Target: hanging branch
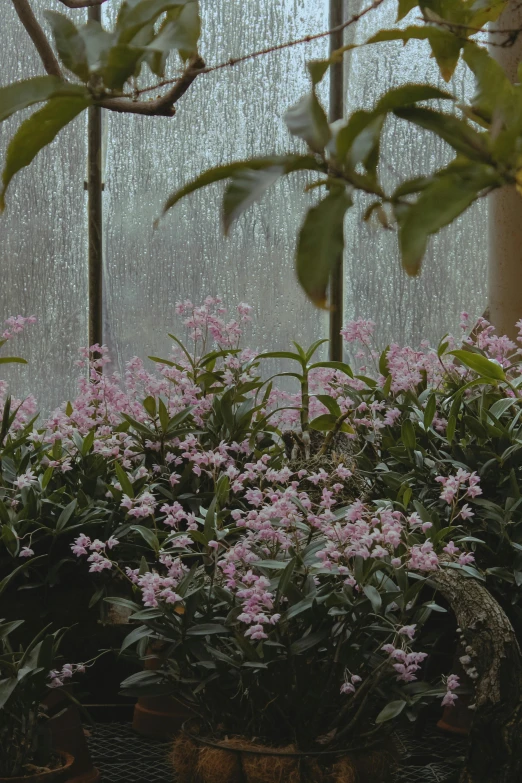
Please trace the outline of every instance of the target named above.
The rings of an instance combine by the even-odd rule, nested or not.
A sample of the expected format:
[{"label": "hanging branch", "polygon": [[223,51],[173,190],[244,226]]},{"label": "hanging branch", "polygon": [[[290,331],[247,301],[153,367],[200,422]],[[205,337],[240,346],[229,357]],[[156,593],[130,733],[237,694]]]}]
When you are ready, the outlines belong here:
[{"label": "hanging branch", "polygon": [[108,0],[59,0],[59,2],[65,6],[70,9],[79,9],[100,6]]},{"label": "hanging branch", "polygon": [[48,39],[36,18],[30,5],[29,0],[12,0],[13,5],[19,18],[35,46],[45,69],[48,74],[59,78],[63,78],[62,72]]},{"label": "hanging branch", "polygon": [[205,62],[198,56],[191,59],[185,71],[175,82],[171,89],[162,96],[154,100],[148,101],[135,101],[128,98],[115,98],[107,97],[96,101],[96,105],[106,109],[120,113],[129,113],[150,116],[173,116],[175,112],[174,105],[186,92],[198,75],[205,72]]}]

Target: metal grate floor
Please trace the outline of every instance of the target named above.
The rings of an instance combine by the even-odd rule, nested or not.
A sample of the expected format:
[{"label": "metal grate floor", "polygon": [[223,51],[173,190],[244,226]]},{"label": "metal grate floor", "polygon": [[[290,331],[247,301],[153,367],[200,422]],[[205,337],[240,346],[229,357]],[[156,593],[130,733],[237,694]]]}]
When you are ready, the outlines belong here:
[{"label": "metal grate floor", "polygon": [[[94,765],[101,771],[103,783],[175,783],[168,757],[171,743],[146,738],[136,734],[129,723],[96,724],[89,739],[90,750]],[[461,765],[466,743],[464,738],[443,733],[434,728],[427,728],[420,739],[405,731],[395,736],[401,758],[401,765],[394,777],[395,783],[442,783],[450,780]]]}]

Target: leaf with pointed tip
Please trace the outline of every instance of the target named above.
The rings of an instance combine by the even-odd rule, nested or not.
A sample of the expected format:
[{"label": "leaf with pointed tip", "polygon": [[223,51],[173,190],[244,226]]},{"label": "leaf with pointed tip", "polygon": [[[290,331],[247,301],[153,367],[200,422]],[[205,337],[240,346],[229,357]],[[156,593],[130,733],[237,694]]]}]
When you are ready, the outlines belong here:
[{"label": "leaf with pointed tip", "polygon": [[283,166],[275,166],[264,169],[243,169],[233,176],[226,189],[223,200],[223,222],[225,234],[227,234],[233,222],[250,206],[261,199],[267,190],[280,178],[284,171]]},{"label": "leaf with pointed tip", "polygon": [[320,203],[309,210],[299,234],[296,256],[296,269],[299,282],[309,297],[317,306],[325,307],[326,293],[332,268],[344,249],[344,217],[346,212],[352,205],[352,200],[345,190],[336,191],[329,193]]},{"label": "leaf with pointed tip", "polygon": [[486,378],[503,381],[505,380],[505,373],[502,367],[498,364],[488,359],[480,354],[464,350],[458,349],[448,352],[457,358],[460,362],[480,375]]},{"label": "leaf with pointed tip", "polygon": [[419,0],[398,0],[398,12],[397,21],[401,20],[414,8],[419,5]]},{"label": "leaf with pointed tip", "polygon": [[124,2],[121,7],[117,18],[115,30],[118,42],[122,44],[130,43],[141,30],[148,25],[154,24],[161,14],[179,6],[184,6],[190,0],[139,0],[139,2]]},{"label": "leaf with pointed tip", "polygon": [[194,1],[172,9],[168,12],[157,34],[148,46],[153,56],[149,62],[154,73],[159,76],[163,76],[167,57],[171,50],[176,49],[184,60],[197,53],[201,29],[201,21],[199,13],[199,3]]},{"label": "leaf with pointed tip", "polygon": [[31,163],[41,149],[51,143],[60,131],[84,110],[88,107],[90,100],[86,97],[54,97],[49,100],[45,106],[37,111],[23,122],[10,142],[7,149],[4,169],[2,175],[3,188],[0,194],[0,211],[5,210],[5,194],[10,182],[17,172]]},{"label": "leaf with pointed tip", "polygon": [[284,120],[291,134],[303,139],[314,152],[321,152],[331,139],[331,132],[325,112],[314,91],[304,96],[284,114]]},{"label": "leaf with pointed tip", "polygon": [[69,18],[64,15],[54,11],[45,11],[44,15],[51,27],[57,51],[60,58],[65,67],[86,83],[89,78],[89,68],[85,43],[76,26]]},{"label": "leaf with pointed tip", "polygon": [[315,171],[322,171],[325,167],[312,155],[283,155],[239,161],[209,169],[170,196],[163,208],[163,213],[166,212],[187,195],[211,184],[231,178],[245,169],[256,170],[266,169],[277,166],[283,166],[285,173],[308,169]]},{"label": "leaf with pointed tip", "polygon": [[428,40],[434,56],[445,81],[449,80],[457,64],[460,52],[466,41],[439,27],[429,26],[410,26],[404,29],[389,29],[380,31],[365,42],[369,44],[395,40],[400,40],[406,43],[412,39],[421,40]]},{"label": "leaf with pointed tip", "polygon": [[491,158],[484,135],[476,131],[465,121],[456,116],[425,108],[408,106],[394,109],[394,114],[399,117],[415,124],[434,133],[444,140],[458,152],[473,160],[489,162]]},{"label": "leaf with pointed tip", "polygon": [[81,97],[89,95],[83,86],[66,83],[53,76],[40,76],[11,84],[0,89],[0,122],[4,121],[16,112],[59,95],[76,96]]},{"label": "leaf with pointed tip", "polygon": [[313,60],[307,62],[307,68],[309,72],[314,87],[322,80],[331,63],[330,60]]},{"label": "leaf with pointed tip", "polygon": [[480,192],[494,182],[490,168],[479,164],[471,163],[459,170],[449,168],[433,178],[432,183],[421,192],[416,202],[409,205],[401,205],[400,210],[396,209],[396,216],[400,226],[399,233],[399,242],[403,266],[409,275],[414,275],[418,273],[425,251],[428,237],[450,223],[474,202]]}]

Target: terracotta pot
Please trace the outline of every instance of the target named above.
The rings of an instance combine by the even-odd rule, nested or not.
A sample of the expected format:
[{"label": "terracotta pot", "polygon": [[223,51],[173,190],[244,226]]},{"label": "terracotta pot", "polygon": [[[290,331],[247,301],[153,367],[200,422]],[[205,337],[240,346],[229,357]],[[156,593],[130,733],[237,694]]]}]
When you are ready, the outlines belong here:
[{"label": "terracotta pot", "polygon": [[441,718],[437,724],[438,728],[446,732],[462,735],[468,735],[470,731],[472,722],[472,712],[468,709],[472,699],[467,693],[459,696],[454,706],[450,707],[445,707]]},{"label": "terracotta pot", "polygon": [[66,752],[74,757],[74,762],[71,767],[68,779],[71,783],[99,783],[101,776],[99,772],[93,765],[90,755],[83,727],[80,713],[78,709],[60,689],[51,692],[46,699],[45,703],[50,714],[50,718],[48,724],[50,729],[53,747]]},{"label": "terracotta pot", "polygon": [[[140,697],[134,709],[133,722],[133,729],[138,733],[144,736],[169,739],[179,733],[184,722],[192,717],[192,713],[172,696],[152,696],[150,697]],[[147,651],[147,655],[156,657],[147,658],[144,663],[144,669],[149,670],[158,669],[161,665],[161,653],[164,647],[163,643],[154,643]]]},{"label": "terracotta pot", "polygon": [[41,783],[60,783],[70,780],[69,775],[72,766],[74,762],[74,757],[67,752],[55,751],[62,761],[62,765],[59,769],[51,770],[45,772],[37,773],[33,775],[12,777],[0,777],[0,783]]},{"label": "terracotta pot", "polygon": [[179,783],[283,783],[375,783],[388,783],[396,766],[396,759],[382,741],[366,747],[332,751],[299,752],[294,745],[278,748],[264,746],[239,737],[233,737],[220,741],[215,741],[190,731],[185,723],[182,734],[175,741],[172,756],[172,761]]},{"label": "terracotta pot", "polygon": [[[472,702],[471,694],[465,693],[458,696],[457,700],[453,706],[444,708],[441,719],[437,722],[437,727],[446,732],[461,735],[468,735],[470,731],[473,717],[473,714],[469,707]],[[452,672],[459,676],[461,684],[466,685],[471,689],[473,688],[473,681],[468,677],[459,660],[459,655],[464,654],[461,652],[455,656],[452,668]]]}]

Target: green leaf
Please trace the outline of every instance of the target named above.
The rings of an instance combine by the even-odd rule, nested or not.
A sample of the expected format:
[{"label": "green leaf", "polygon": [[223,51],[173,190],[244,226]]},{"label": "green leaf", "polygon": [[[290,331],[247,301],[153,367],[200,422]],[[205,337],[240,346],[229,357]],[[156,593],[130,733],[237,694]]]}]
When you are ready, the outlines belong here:
[{"label": "green leaf", "polygon": [[122,490],[129,498],[133,499],[135,495],[133,486],[127,474],[118,461],[114,461],[114,467],[116,476],[122,488]]},{"label": "green leaf", "polygon": [[160,547],[158,539],[155,533],[150,529],[140,525],[132,525],[129,529],[139,533],[144,540],[154,551],[157,556]]},{"label": "green leaf", "polygon": [[194,625],[186,631],[186,636],[203,636],[216,634],[221,633],[227,633],[230,631],[226,627],[220,624],[202,624],[198,625]]},{"label": "green leaf", "polygon": [[465,43],[463,39],[440,27],[427,26],[410,26],[401,30],[395,29],[381,30],[365,43],[370,44],[394,40],[400,40],[406,43],[412,39],[423,40],[428,40],[434,56],[445,81],[449,81],[458,61],[459,54]]},{"label": "green leaf", "polygon": [[499,381],[505,381],[505,374],[503,368],[498,364],[488,359],[480,354],[464,350],[456,350],[448,352],[457,358],[460,362],[480,375],[487,379],[493,379]]},{"label": "green leaf", "polygon": [[138,2],[124,2],[122,5],[118,14],[115,31],[118,38],[119,43],[130,43],[139,32],[146,26],[153,25],[161,14],[176,7],[185,5],[189,0],[141,0]]},{"label": "green leaf", "polygon": [[58,518],[55,528],[57,532],[61,531],[67,524],[72,516],[77,505],[77,499],[75,498],[63,509]]},{"label": "green leaf", "polygon": [[421,101],[432,100],[455,100],[455,96],[448,92],[426,84],[407,84],[402,86],[388,90],[379,100],[376,105],[375,111],[383,112],[387,112],[400,107],[409,106]]},{"label": "green leaf", "polygon": [[397,21],[399,21],[405,17],[409,12],[419,4],[417,0],[398,0],[398,12]]},{"label": "green leaf", "polygon": [[49,23],[52,30],[56,48],[59,56],[66,68],[79,77],[82,81],[87,82],[89,78],[89,69],[86,50],[85,43],[76,26],[69,18],[62,14],[52,11],[45,11],[44,16]]},{"label": "green leaf", "polygon": [[365,585],[363,588],[363,592],[369,600],[375,613],[379,613],[382,606],[382,599],[380,594],[378,590],[372,585]]},{"label": "green leaf", "polygon": [[38,76],[0,88],[0,123],[16,112],[29,107],[37,103],[46,101],[50,98],[61,95],[84,97],[88,94],[83,86],[66,83],[53,76]]},{"label": "green leaf", "polygon": [[321,172],[324,168],[312,155],[287,155],[285,156],[275,156],[239,161],[210,169],[204,172],[195,179],[170,196],[163,208],[163,215],[179,201],[187,195],[211,184],[228,179],[244,169],[258,170],[270,168],[276,166],[283,166],[286,173],[308,169]]},{"label": "green leaf", "polygon": [[316,305],[324,307],[326,302],[326,293],[332,268],[344,251],[344,219],[347,209],[352,206],[352,200],[344,189],[340,191],[332,191],[316,206],[309,210],[299,234],[296,257],[296,267],[298,280],[308,296]]},{"label": "green leaf", "polygon": [[14,569],[5,577],[0,581],[0,597],[14,577],[20,573],[29,566],[31,566],[36,562],[47,556],[45,555],[39,555],[41,556],[34,557],[18,566],[18,567]]},{"label": "green leaf", "polygon": [[12,357],[0,357],[0,364],[17,363],[27,364],[26,360],[20,357],[14,357],[10,356]]},{"label": "green leaf", "polygon": [[406,701],[402,700],[396,700],[388,703],[381,711],[378,715],[375,721],[378,724],[383,723],[396,717],[402,712],[407,703]]},{"label": "green leaf", "polygon": [[5,193],[10,182],[17,172],[31,163],[41,149],[52,142],[59,132],[89,105],[89,100],[85,97],[54,97],[49,100],[46,105],[23,122],[8,145],[5,164],[2,176],[3,188],[0,194],[0,211],[5,210]]},{"label": "green leaf", "polygon": [[326,361],[315,363],[310,366],[310,370],[317,368],[327,368],[337,370],[347,375],[348,377],[353,378],[353,373],[351,367],[347,364],[343,362],[337,361]]},{"label": "green leaf", "polygon": [[336,419],[340,417],[342,413],[338,403],[334,398],[328,395],[320,394],[315,396],[328,410]]},{"label": "green leaf", "polygon": [[284,172],[284,166],[276,166],[258,170],[252,169],[243,169],[233,176],[226,189],[223,199],[223,222],[225,235],[227,234],[233,222],[250,206],[261,199],[265,193],[281,176]]},{"label": "green leaf", "polygon": [[429,397],[424,410],[423,422],[426,430],[430,427],[433,421],[435,415],[436,409],[436,398],[435,394],[431,394]]},{"label": "green leaf", "polygon": [[129,647],[135,644],[142,639],[150,636],[151,632],[150,627],[141,625],[137,628],[133,629],[124,639],[121,645],[121,651],[123,651]]},{"label": "green leaf", "polygon": [[331,132],[326,115],[314,91],[304,96],[284,114],[284,120],[291,134],[304,140],[313,151],[320,152],[325,148],[331,138]]},{"label": "green leaf", "polygon": [[152,71],[159,76],[163,76],[166,62],[169,52],[173,49],[177,49],[184,60],[197,53],[201,27],[201,22],[199,12],[199,6],[197,2],[189,2],[184,7],[180,6],[169,11],[156,36],[148,46],[155,56],[151,63]]},{"label": "green leaf", "polygon": [[407,206],[403,204],[396,214],[400,226],[399,233],[399,242],[403,266],[409,275],[418,275],[429,236],[451,222],[473,203],[483,189],[492,183],[492,173],[489,167],[478,164],[469,163],[461,170],[446,169],[433,179],[431,184],[421,193],[416,202]]},{"label": "green leaf", "polygon": [[400,107],[393,110],[395,115],[434,133],[445,141],[458,152],[473,160],[484,162],[489,162],[491,157],[484,137],[476,131],[465,121],[455,116],[427,108],[415,107]]},{"label": "green leaf", "polygon": [[330,67],[331,61],[327,59],[328,60],[313,60],[307,62],[307,68],[309,72],[314,87],[321,82],[329,67]]},{"label": "green leaf", "polygon": [[329,634],[329,629],[324,630],[311,633],[307,636],[292,643],[290,649],[291,653],[295,655],[299,655],[320,644]]},{"label": "green leaf", "polygon": [[111,48],[108,54],[107,63],[102,72],[103,80],[107,88],[113,90],[121,90],[128,79],[139,74],[140,65],[146,50],[142,47],[133,46],[126,44],[118,44]]},{"label": "green leaf", "polygon": [[417,444],[414,425],[411,420],[407,419],[402,423],[401,430],[401,438],[403,443],[407,448],[411,449],[415,449]]},{"label": "green leaf", "polygon": [[114,43],[114,39],[113,35],[104,29],[99,21],[95,20],[89,20],[86,24],[79,29],[79,33],[84,43],[89,70],[90,72],[95,73],[101,72],[107,64],[108,58],[108,54]]}]

